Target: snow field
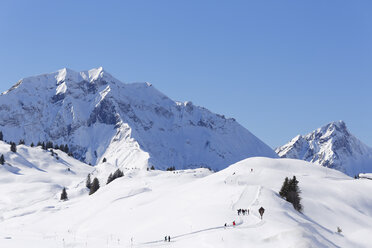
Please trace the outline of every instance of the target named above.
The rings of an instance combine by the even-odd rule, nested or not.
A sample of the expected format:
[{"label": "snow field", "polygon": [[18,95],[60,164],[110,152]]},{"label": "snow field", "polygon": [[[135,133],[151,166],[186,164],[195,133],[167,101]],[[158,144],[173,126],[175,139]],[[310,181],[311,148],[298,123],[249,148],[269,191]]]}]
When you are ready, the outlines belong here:
[{"label": "snow field", "polygon": [[[356,180],[336,171],[295,159],[273,159],[258,157],[243,160],[215,174],[206,169],[182,170],[171,172],[167,171],[131,169],[124,170],[125,176],[105,185],[106,174],[115,170],[115,164],[107,163],[99,165],[96,169],[79,162],[59,151],[59,160],[39,148],[31,148],[24,146],[18,146],[18,153],[14,154],[9,151],[9,145],[0,143],[0,153],[4,153],[6,161],[19,170],[16,175],[8,166],[0,166],[0,194],[2,195],[0,204],[0,247],[14,248],[25,247],[36,248],[65,247],[87,247],[91,248],[114,247],[314,247],[367,247],[372,240],[369,234],[372,230],[372,196],[369,192],[372,186],[372,180]],[[302,194],[303,213],[299,213],[293,209],[292,205],[280,198],[278,192],[286,176],[291,177],[297,176]],[[100,179],[101,187],[95,194],[89,196],[84,184],[87,173],[92,173]],[[69,201],[58,201],[62,186],[67,186]],[[237,215],[238,208],[249,209],[251,214],[245,216]],[[266,209],[261,221],[258,210],[261,206]],[[171,242],[163,242],[166,235],[171,237]],[[341,234],[335,233],[338,226],[343,230]],[[68,174],[66,167],[71,168],[72,173]],[[231,224],[234,220],[237,224],[234,228]]]}]

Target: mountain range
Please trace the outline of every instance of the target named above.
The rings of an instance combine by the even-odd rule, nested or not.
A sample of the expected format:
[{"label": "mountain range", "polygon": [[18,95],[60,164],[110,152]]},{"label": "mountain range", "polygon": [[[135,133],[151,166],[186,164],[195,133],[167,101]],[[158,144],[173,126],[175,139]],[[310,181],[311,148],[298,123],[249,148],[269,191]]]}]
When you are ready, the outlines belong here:
[{"label": "mountain range", "polygon": [[136,83],[124,84],[99,67],[88,71],[76,72],[66,68],[56,72],[22,79],[11,88],[0,96],[0,129],[4,135],[4,140],[17,142],[22,139],[26,144],[51,141],[55,144],[68,144],[75,158],[93,165],[101,163],[104,159],[117,167],[133,167],[138,168],[153,167],[163,169],[174,167],[178,169],[206,167],[218,171],[235,162],[252,156],[278,157],[273,150],[232,118],[226,118],[222,115],[215,114],[204,108],[196,106],[190,102],[178,102],[172,100],[157,90],[149,83]]}]

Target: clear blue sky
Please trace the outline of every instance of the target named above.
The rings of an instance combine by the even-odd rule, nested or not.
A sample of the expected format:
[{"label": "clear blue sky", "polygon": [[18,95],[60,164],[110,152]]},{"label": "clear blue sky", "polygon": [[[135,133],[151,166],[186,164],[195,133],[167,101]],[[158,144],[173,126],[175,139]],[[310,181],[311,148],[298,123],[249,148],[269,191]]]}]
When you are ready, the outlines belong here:
[{"label": "clear blue sky", "polygon": [[343,1],[339,0],[299,1],[222,1],[192,0],[176,1],[151,0],[145,1],[76,1],[2,0],[0,8],[0,90],[4,91],[21,78],[53,71],[66,67],[79,71],[101,66],[115,77],[125,82],[146,81],[153,83],[155,87],[173,99],[183,101],[190,100],[215,112],[236,118],[240,123],[272,147],[282,145],[298,134],[303,134],[334,120],[344,120],[353,134],[372,147],[372,1]]}]

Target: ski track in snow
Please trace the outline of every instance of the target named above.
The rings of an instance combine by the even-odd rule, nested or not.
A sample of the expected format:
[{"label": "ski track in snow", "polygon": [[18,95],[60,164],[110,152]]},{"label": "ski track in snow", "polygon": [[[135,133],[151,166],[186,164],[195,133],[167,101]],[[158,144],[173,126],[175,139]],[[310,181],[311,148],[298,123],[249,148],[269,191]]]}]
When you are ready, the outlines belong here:
[{"label": "ski track in snow", "polygon": [[[235,226],[231,225],[226,226],[219,226],[207,228],[187,233],[172,236],[170,240],[176,241],[180,239],[180,238],[192,236],[192,235],[216,230],[229,229],[233,228],[242,229],[255,228],[264,225],[265,221],[254,215],[251,210],[249,215],[244,216],[240,215],[238,221]],[[252,203],[244,206],[249,206],[248,209],[250,209],[254,205],[258,205],[259,203],[258,199],[261,192],[262,186],[254,185],[247,185],[244,189],[239,198],[233,205],[232,210],[235,214],[237,211],[236,205],[244,205],[241,203],[248,202]],[[260,220],[256,223],[248,225],[244,225],[244,217],[250,218],[254,217]],[[154,240],[156,241],[151,241],[137,244],[136,246],[141,245],[145,246],[160,243],[168,243],[163,240]],[[254,196],[252,200],[251,196]],[[167,242],[170,243],[172,242]]]}]

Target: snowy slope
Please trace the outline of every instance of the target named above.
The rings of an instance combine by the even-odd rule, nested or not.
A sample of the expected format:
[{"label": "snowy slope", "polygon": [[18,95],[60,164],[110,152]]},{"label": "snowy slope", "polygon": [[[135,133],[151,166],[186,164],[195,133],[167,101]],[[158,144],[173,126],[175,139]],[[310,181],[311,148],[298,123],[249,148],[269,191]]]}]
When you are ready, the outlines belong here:
[{"label": "snowy slope", "polygon": [[[84,182],[85,177],[95,169],[68,156],[63,152],[56,150],[54,156],[48,151],[43,150],[39,147],[32,148],[22,145],[18,145],[16,154],[10,151],[10,145],[0,141],[0,154],[4,154],[5,164],[0,166],[0,219],[3,220],[23,216],[34,212],[25,213],[19,210],[29,207],[33,207],[37,211],[43,211],[44,206],[44,201],[51,199],[58,200],[64,186],[69,190],[77,189],[80,183]],[[81,193],[79,188],[71,197],[86,193],[85,189]],[[50,211],[55,211],[51,208]]]},{"label": "snowy slope", "polygon": [[351,176],[358,175],[359,173],[372,172],[372,149],[364,144],[349,132],[344,122],[342,121],[330,123],[304,136],[299,135],[294,138],[288,143],[276,149],[278,155],[283,158],[292,158],[299,159],[319,164],[323,166],[339,170]]},{"label": "snowy slope", "polygon": [[[273,159],[257,157],[244,160],[216,173],[212,173],[206,169],[185,170],[172,172],[131,169],[124,170],[125,176],[101,187],[96,193],[90,196],[78,178],[93,169],[60,153],[61,158],[75,171],[77,175],[65,176],[65,167],[51,157],[49,153],[36,148],[19,147],[20,155],[8,153],[9,146],[0,144],[0,149],[6,156],[6,160],[19,168],[21,173],[14,174],[1,165],[0,188],[3,202],[0,208],[0,247],[15,248],[86,247],[90,248],[115,247],[177,247],[181,248],[200,247],[368,247],[371,242],[372,222],[372,196],[369,192],[372,186],[372,180],[355,180],[337,171],[303,161],[290,159]],[[303,214],[296,212],[291,205],[279,197],[278,192],[285,177],[294,175],[298,178],[302,194],[304,210]],[[63,185],[67,185],[69,198],[66,202],[59,201],[57,197]],[[109,163],[98,165],[93,173],[102,183],[104,179],[97,171],[114,165]],[[236,211],[240,208],[250,209],[250,216],[238,216]],[[258,209],[262,206],[266,209],[263,220],[259,218]],[[32,182],[32,190],[25,191],[26,185],[22,181]],[[166,244],[163,240],[165,235],[171,235],[171,242]],[[34,155],[39,157],[43,162],[31,159]],[[338,226],[344,231],[337,235],[336,230]],[[231,227],[232,221],[236,221],[237,226]],[[24,157],[21,162],[17,157]],[[45,171],[37,170],[35,166]],[[224,223],[229,224],[225,229]]]},{"label": "snowy slope", "polygon": [[201,107],[195,106],[190,102],[181,103],[171,100],[148,83],[123,84],[100,68],[87,71],[77,72],[67,69],[63,69],[56,72],[23,79],[0,96],[0,129],[4,134],[4,139],[17,142],[22,138],[28,143],[42,141],[51,141],[58,144],[68,144],[73,152],[75,157],[87,163],[98,164],[105,157],[112,163],[119,167],[155,166],[163,169],[172,166],[179,168],[194,168],[206,166],[218,171],[232,163],[248,157],[256,156],[277,157],[274,151],[234,120],[211,112]]}]

